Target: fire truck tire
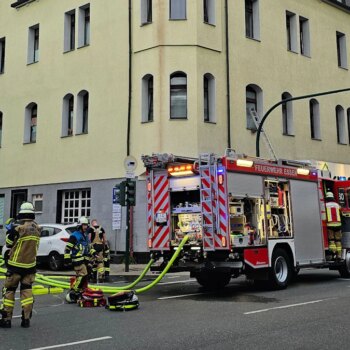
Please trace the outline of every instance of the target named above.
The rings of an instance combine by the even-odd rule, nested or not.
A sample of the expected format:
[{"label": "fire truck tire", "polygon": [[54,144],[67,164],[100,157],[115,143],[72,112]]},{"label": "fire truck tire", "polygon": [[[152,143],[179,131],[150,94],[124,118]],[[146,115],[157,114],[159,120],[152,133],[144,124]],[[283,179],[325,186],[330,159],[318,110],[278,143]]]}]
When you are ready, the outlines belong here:
[{"label": "fire truck tire", "polygon": [[343,278],[350,278],[350,251],[348,251],[346,255],[345,261],[343,267],[342,265],[339,269],[340,276]]},{"label": "fire truck tire", "polygon": [[288,285],[292,276],[292,268],[289,256],[288,255],[285,250],[278,248],[273,252],[272,259],[272,266],[269,272],[269,284],[272,289],[285,289]]},{"label": "fire truck tire", "polygon": [[231,274],[226,272],[227,273],[216,271],[201,271],[196,277],[198,283],[206,289],[211,290],[220,289],[224,287],[229,283],[231,278]]}]

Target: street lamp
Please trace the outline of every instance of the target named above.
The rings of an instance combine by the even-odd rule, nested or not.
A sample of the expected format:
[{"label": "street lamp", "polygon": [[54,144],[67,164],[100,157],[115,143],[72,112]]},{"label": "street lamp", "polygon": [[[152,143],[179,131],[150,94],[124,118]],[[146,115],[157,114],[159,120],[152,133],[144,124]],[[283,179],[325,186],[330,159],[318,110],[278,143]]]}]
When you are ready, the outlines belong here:
[{"label": "street lamp", "polygon": [[350,91],[350,87],[345,89],[335,90],[325,92],[317,93],[306,95],[285,99],[280,101],[271,107],[264,115],[262,119],[259,124],[259,126],[257,130],[256,141],[256,156],[260,158],[260,135],[265,121],[272,111],[282,104],[292,101],[306,99],[321,96],[335,94]]}]

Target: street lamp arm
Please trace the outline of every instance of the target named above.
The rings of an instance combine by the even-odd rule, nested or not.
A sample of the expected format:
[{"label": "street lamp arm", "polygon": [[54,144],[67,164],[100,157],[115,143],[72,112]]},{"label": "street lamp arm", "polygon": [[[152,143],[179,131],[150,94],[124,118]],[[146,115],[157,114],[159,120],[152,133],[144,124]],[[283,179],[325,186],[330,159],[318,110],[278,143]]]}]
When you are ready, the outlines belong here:
[{"label": "street lamp arm", "polygon": [[261,121],[257,130],[256,141],[256,156],[260,158],[260,135],[262,131],[263,125],[265,121],[270,114],[274,110],[279,106],[285,103],[292,101],[300,100],[305,99],[322,96],[327,95],[335,94],[350,91],[350,88],[344,88],[346,89],[342,89],[329,91],[318,93],[289,98],[280,101],[271,107],[264,115]]}]

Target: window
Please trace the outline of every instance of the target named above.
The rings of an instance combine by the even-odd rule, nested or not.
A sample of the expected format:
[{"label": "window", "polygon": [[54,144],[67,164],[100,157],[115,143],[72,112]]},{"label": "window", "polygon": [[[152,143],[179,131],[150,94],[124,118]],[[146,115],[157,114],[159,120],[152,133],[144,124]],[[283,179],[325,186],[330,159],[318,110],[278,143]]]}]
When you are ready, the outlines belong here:
[{"label": "window", "polygon": [[310,119],[310,124],[311,138],[316,140],[320,140],[321,139],[320,126],[320,110],[319,103],[317,100],[313,99],[309,101]]},{"label": "window", "polygon": [[152,21],[152,0],[141,0],[141,24],[145,24],[153,22]]},{"label": "window", "polygon": [[300,40],[300,53],[305,56],[309,57],[311,56],[310,43],[310,35],[309,20],[305,18],[300,16],[299,19]]},{"label": "window", "polygon": [[31,103],[26,107],[25,112],[25,118],[24,139],[24,143],[35,143],[37,138],[37,104],[33,103]]},{"label": "window", "polygon": [[[294,135],[293,111],[293,106],[292,101],[288,101],[290,102],[283,103],[282,106],[282,117],[283,135]],[[284,100],[292,98],[292,95],[287,92],[286,92],[282,94],[282,100]]]},{"label": "window", "polygon": [[215,103],[215,80],[214,76],[209,73],[208,73],[204,75],[204,83],[203,81],[204,87],[204,121],[207,122],[215,122],[216,120],[215,112],[216,108]]},{"label": "window", "polygon": [[290,51],[297,52],[297,16],[293,13],[292,13],[288,11],[286,13],[286,23],[287,43],[287,49]]},{"label": "window", "polygon": [[345,114],[344,109],[342,106],[338,105],[336,108],[336,120],[337,136],[337,140],[338,144],[346,144],[346,131]]},{"label": "window", "polygon": [[39,61],[39,24],[36,25],[29,28],[28,39],[28,49],[27,62],[28,64],[35,63]]},{"label": "window", "polygon": [[4,73],[5,65],[5,47],[6,39],[4,38],[0,38],[0,74],[2,74]]},{"label": "window", "polygon": [[62,231],[61,229],[47,226],[41,226],[41,237],[49,237],[61,232]]},{"label": "window", "polygon": [[43,211],[43,195],[41,194],[33,194],[32,198],[32,202],[35,210],[36,215],[38,213],[42,213]]},{"label": "window", "polygon": [[62,212],[61,223],[70,223],[77,222],[81,216],[90,217],[91,205],[91,189],[84,189],[82,190],[75,190],[63,191],[62,196]]},{"label": "window", "polygon": [[262,89],[258,86],[254,84],[251,84],[246,87],[246,128],[252,131],[256,131],[257,129],[254,119],[259,121],[263,114],[263,94]]},{"label": "window", "polygon": [[3,114],[0,110],[0,148],[2,144],[2,138],[3,122]]},{"label": "window", "polygon": [[65,14],[65,19],[64,40],[64,52],[66,52],[71,51],[75,49],[75,35],[76,19],[75,10],[73,10],[66,13]]},{"label": "window", "polygon": [[346,39],[346,35],[342,33],[338,32],[336,33],[337,47],[337,52],[338,66],[342,68],[347,68],[347,56]]},{"label": "window", "polygon": [[153,121],[153,101],[154,97],[153,88],[154,80],[152,75],[148,74],[148,75],[144,76],[142,80],[142,122],[149,122]]},{"label": "window", "polygon": [[90,44],[90,4],[85,5],[79,8],[79,25],[78,42],[78,46],[81,47],[86,46]]},{"label": "window", "polygon": [[187,78],[186,73],[178,72],[171,75],[170,80],[170,119],[187,119]]},{"label": "window", "polygon": [[254,39],[259,39],[260,37],[259,11],[259,0],[245,0],[245,17],[246,33],[246,37]]},{"label": "window", "polygon": [[215,25],[215,0],[203,0],[203,9],[204,23]]},{"label": "window", "polygon": [[88,129],[89,107],[89,94],[85,89],[78,94],[77,107],[77,122],[76,129],[77,129],[76,133],[79,134],[86,134],[88,133]]},{"label": "window", "polygon": [[63,137],[68,136],[72,136],[73,134],[73,130],[74,110],[74,97],[72,94],[68,94],[64,97],[63,101],[62,122],[62,132],[61,136]]},{"label": "window", "polygon": [[186,19],[186,0],[170,0],[170,19],[175,20],[182,20]]}]

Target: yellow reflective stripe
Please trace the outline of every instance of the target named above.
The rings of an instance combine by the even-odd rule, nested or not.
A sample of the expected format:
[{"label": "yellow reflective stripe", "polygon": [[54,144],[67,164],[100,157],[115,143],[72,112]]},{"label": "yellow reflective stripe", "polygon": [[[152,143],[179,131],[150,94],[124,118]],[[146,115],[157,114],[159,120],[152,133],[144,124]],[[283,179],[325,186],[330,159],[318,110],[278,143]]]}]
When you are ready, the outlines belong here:
[{"label": "yellow reflective stripe", "polygon": [[80,257],[78,258],[72,258],[72,260],[73,262],[80,261],[84,260],[84,257]]},{"label": "yellow reflective stripe", "polygon": [[34,302],[34,298],[32,297],[31,297],[21,300],[21,305],[24,306],[22,305],[32,304]]},{"label": "yellow reflective stripe", "polygon": [[20,242],[23,241],[27,241],[31,240],[36,241],[40,241],[40,237],[36,236],[24,236],[26,237],[21,237],[17,240]]},{"label": "yellow reflective stripe", "polygon": [[14,300],[8,299],[4,299],[3,304],[7,306],[14,306],[15,302]]},{"label": "yellow reflective stripe", "polygon": [[15,261],[17,260],[22,244],[22,242],[17,242],[19,243],[15,251],[15,252],[14,256],[12,260]]},{"label": "yellow reflective stripe", "polygon": [[72,256],[69,254],[64,254],[64,258],[67,259],[65,258],[70,258]]},{"label": "yellow reflective stripe", "polygon": [[36,265],[36,261],[32,263],[19,263],[15,261],[11,260],[9,260],[8,263],[10,265],[17,267],[29,268],[37,266]]},{"label": "yellow reflective stripe", "polygon": [[105,271],[110,271],[110,268],[107,268],[106,266]]},{"label": "yellow reflective stripe", "polygon": [[104,270],[104,268],[100,268],[96,270],[99,272],[103,272]]},{"label": "yellow reflective stripe", "polygon": [[6,238],[6,243],[9,244],[13,244],[14,242],[8,238]]},{"label": "yellow reflective stripe", "polygon": [[75,245],[73,243],[69,243],[69,241],[66,245],[66,247],[72,247]]}]

